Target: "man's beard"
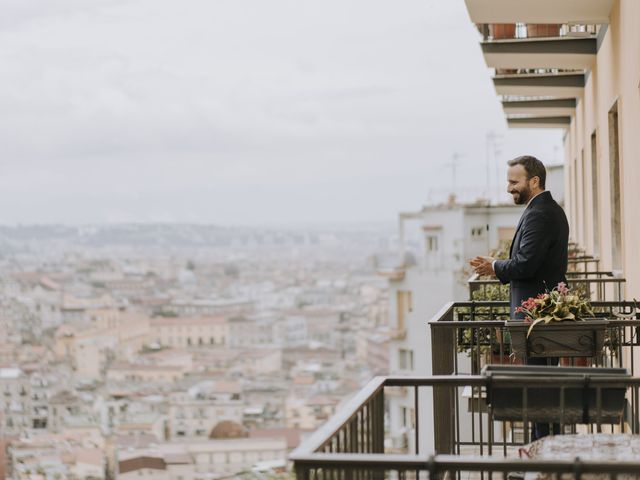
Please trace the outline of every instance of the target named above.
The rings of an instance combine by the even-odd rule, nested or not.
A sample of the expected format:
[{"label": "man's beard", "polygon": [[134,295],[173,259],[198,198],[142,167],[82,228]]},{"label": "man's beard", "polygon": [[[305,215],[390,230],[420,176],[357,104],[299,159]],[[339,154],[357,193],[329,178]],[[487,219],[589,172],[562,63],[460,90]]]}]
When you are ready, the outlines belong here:
[{"label": "man's beard", "polygon": [[528,188],[526,188],[521,191],[516,192],[517,196],[514,196],[514,203],[517,205],[523,205],[527,203],[531,197],[531,190]]}]

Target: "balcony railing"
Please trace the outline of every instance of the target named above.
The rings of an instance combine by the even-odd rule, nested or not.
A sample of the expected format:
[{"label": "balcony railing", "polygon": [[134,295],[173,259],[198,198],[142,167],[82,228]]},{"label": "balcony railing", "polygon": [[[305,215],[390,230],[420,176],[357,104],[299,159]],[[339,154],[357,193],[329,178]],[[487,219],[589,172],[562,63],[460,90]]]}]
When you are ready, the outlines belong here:
[{"label": "balcony railing", "polygon": [[478,25],[478,29],[482,33],[484,41],[496,40],[519,39],[531,39],[568,37],[575,38],[594,37],[598,34],[600,26],[593,24],[534,24],[517,23],[513,24],[482,24]]},{"label": "balcony railing", "polygon": [[[612,271],[567,271],[567,280],[571,288],[582,291],[591,301],[618,301],[624,298],[624,285],[627,279],[616,276]],[[476,299],[507,300],[509,297],[509,286],[503,285],[496,278],[483,278],[475,274],[468,279],[469,291],[469,299]],[[554,285],[549,285],[549,289],[553,289]]]},{"label": "balcony railing", "polygon": [[[603,399],[608,389],[623,389],[627,398],[638,397],[640,379],[607,375],[591,377],[586,388],[584,375],[571,375],[561,379],[546,377],[524,380],[518,376],[502,378],[503,384],[498,384],[486,376],[447,375],[426,377],[376,377],[338,413],[290,455],[298,479],[460,478],[450,476],[455,473],[524,472],[577,473],[640,473],[640,463],[589,461],[589,452],[578,452],[569,460],[534,459],[530,460],[517,460],[518,448],[529,440],[529,421],[535,421],[534,409],[528,409],[527,397],[537,389],[556,389],[560,392],[557,412],[569,412],[569,392],[588,390],[593,393],[592,412],[586,424],[570,424],[560,419],[560,427],[564,433],[623,432],[639,433],[637,413],[627,409],[619,418],[600,421],[606,417]],[[396,389],[400,387],[411,391],[416,413],[413,429],[415,444],[413,451],[390,452],[384,439],[389,433],[386,427],[385,389]],[[506,384],[515,398],[522,398],[519,419],[509,421],[497,420],[492,402],[486,399]],[[469,404],[461,400],[466,389],[476,401]],[[427,445],[418,442],[426,437]]]},{"label": "balcony railing", "polygon": [[599,259],[590,255],[580,255],[578,256],[570,257],[568,260],[568,271],[580,271],[584,272],[589,271],[597,271],[599,266]]},{"label": "balcony railing", "polygon": [[[466,302],[452,302],[446,305],[433,318],[429,324],[431,335],[432,373],[437,374],[474,375],[479,373],[482,367],[487,364],[511,364],[517,361],[512,352],[505,320],[509,320],[509,306],[507,301],[468,301]],[[594,366],[628,368],[634,375],[634,365],[632,361],[636,348],[640,348],[640,313],[635,302],[590,302],[596,317],[608,320],[604,336],[604,348],[600,355],[587,359],[584,363]],[[569,365],[575,360],[566,360]]]}]

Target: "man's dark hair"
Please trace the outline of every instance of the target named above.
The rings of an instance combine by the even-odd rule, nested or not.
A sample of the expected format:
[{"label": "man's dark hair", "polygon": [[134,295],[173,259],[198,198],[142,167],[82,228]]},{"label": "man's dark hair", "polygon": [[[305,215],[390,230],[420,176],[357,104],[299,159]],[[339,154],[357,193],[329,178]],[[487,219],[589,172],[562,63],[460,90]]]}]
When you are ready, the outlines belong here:
[{"label": "man's dark hair", "polygon": [[527,179],[530,179],[535,176],[539,177],[540,188],[544,190],[545,189],[546,171],[544,164],[536,158],[528,155],[524,155],[515,158],[507,163],[511,167],[517,165],[522,165],[527,173]]}]

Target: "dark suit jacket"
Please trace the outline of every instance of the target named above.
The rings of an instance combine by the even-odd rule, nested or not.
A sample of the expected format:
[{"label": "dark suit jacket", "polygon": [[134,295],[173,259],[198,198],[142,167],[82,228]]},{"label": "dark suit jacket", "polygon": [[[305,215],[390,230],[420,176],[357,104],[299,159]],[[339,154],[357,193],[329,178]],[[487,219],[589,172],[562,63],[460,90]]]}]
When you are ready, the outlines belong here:
[{"label": "dark suit jacket", "polygon": [[563,209],[553,199],[549,191],[545,191],[533,198],[525,210],[516,229],[511,248],[510,259],[496,261],[494,267],[497,278],[504,284],[510,283],[510,302],[512,318],[523,318],[523,314],[515,314],[515,309],[520,306],[522,301],[554,288],[560,282],[566,282],[569,226]]}]

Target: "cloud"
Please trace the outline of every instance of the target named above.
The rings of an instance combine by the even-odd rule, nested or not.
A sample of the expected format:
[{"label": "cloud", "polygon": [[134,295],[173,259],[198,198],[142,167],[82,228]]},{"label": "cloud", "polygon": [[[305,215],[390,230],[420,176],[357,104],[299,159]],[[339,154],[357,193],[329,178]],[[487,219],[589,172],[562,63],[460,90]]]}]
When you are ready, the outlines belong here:
[{"label": "cloud", "polygon": [[[428,189],[445,186],[451,174],[443,167],[455,150],[464,154],[460,171],[473,180],[484,176],[485,135],[489,129],[504,132],[503,155],[517,148],[537,150],[545,157],[560,141],[558,133],[544,133],[529,137],[508,133],[477,44],[477,36],[461,2],[407,1],[392,5],[382,0],[301,1],[217,0],[125,0],[61,1],[10,0],[4,3],[0,31],[0,108],[6,113],[0,120],[0,223],[42,221],[89,222],[123,217],[142,220],[167,217],[250,223],[277,217],[279,221],[307,221],[311,209],[315,219],[389,218],[399,210],[418,208],[426,200]],[[13,207],[9,197],[29,199]]]}]

